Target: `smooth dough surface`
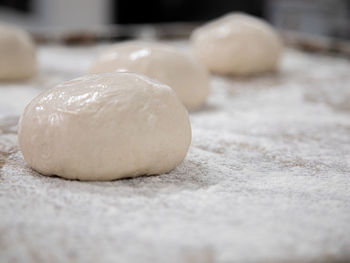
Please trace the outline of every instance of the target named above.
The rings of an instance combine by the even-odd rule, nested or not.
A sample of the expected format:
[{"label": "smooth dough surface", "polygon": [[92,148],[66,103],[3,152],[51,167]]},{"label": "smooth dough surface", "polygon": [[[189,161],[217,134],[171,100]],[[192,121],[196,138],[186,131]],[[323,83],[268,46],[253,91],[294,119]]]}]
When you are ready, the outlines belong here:
[{"label": "smooth dough surface", "polygon": [[0,80],[9,80],[24,79],[32,77],[36,72],[37,63],[36,62],[36,58],[35,45],[28,33],[16,27],[7,25],[0,25]]},{"label": "smooth dough surface", "polygon": [[268,24],[262,20],[251,16],[240,13],[231,13],[202,26],[198,28],[192,33],[191,40],[193,52],[196,56],[210,71],[221,74],[248,75],[272,71],[276,69],[282,50],[282,44],[275,30]]},{"label": "smooth dough surface", "polygon": [[165,173],[170,171],[182,162],[185,157],[191,141],[191,129],[187,111],[171,88],[142,75],[134,73],[104,73],[87,75],[64,83],[44,92],[30,102],[25,109],[19,124],[19,144],[25,160],[35,170],[46,175],[56,175],[70,179],[91,180],[109,180],[121,178]]},{"label": "smooth dough surface", "polygon": [[138,41],[133,41],[114,45],[103,53],[97,59],[90,69],[90,73],[95,73],[117,71],[124,71],[140,73],[166,84],[173,88],[185,106],[189,109],[194,109],[200,107],[205,101],[209,93],[209,77],[206,70],[197,60],[181,51],[176,48],[164,44],[154,43],[150,43]]}]

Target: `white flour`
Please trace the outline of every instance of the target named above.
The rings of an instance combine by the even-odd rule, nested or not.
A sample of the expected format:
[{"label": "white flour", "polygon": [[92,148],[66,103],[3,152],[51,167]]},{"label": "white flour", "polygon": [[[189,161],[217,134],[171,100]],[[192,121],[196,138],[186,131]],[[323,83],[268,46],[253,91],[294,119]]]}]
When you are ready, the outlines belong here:
[{"label": "white flour", "polygon": [[16,122],[26,103],[42,89],[60,81],[82,75],[97,52],[95,48],[80,48],[42,47],[39,53],[42,75],[28,84],[1,84],[0,89],[0,150],[3,162],[0,178],[0,262],[314,262],[350,262],[350,62],[345,60],[287,51],[279,73],[260,77],[235,79],[213,77],[211,97],[203,109],[191,113],[193,136],[192,146],[184,163],[169,174],[108,182],[79,182],[41,176],[28,168],[16,146]]}]

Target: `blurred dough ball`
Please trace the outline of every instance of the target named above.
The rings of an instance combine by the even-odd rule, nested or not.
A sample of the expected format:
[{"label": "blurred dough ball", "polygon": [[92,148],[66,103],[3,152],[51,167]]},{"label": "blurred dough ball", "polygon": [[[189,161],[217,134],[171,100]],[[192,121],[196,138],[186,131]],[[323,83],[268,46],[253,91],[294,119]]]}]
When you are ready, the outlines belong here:
[{"label": "blurred dough ball", "polygon": [[282,50],[282,44],[275,30],[268,24],[262,20],[251,16],[240,13],[231,13],[200,27],[194,31],[191,37],[192,49],[196,56],[210,71],[221,74],[249,75],[271,71],[276,69]]},{"label": "blurred dough ball", "polygon": [[121,178],[166,173],[173,169],[182,162],[185,157],[191,142],[191,128],[188,114],[186,109],[171,88],[140,74],[132,73],[120,73],[114,72],[88,75],[66,82],[44,92],[30,102],[25,109],[19,124],[19,144],[25,159],[33,169],[45,175],[56,175],[70,179],[91,180],[111,180]]},{"label": "blurred dough ball", "polygon": [[28,33],[16,27],[2,24],[0,27],[0,80],[11,80],[24,79],[32,77],[36,72],[36,58],[35,45]]},{"label": "blurred dough ball", "polygon": [[135,72],[140,73],[157,80],[173,88],[187,109],[194,109],[199,107],[204,104],[209,92],[209,77],[207,71],[200,63],[190,56],[173,47],[164,44],[133,41],[114,45],[103,53],[94,63],[90,69],[90,73],[96,73],[117,71],[128,72]]}]

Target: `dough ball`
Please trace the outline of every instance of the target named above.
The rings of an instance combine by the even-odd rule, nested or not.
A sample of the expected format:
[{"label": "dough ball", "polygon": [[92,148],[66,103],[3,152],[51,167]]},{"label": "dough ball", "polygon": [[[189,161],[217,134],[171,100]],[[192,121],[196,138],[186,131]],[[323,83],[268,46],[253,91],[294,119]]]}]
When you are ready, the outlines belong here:
[{"label": "dough ball", "polygon": [[276,69],[282,50],[282,45],[278,36],[272,27],[262,20],[254,17],[239,13],[231,13],[205,25],[195,30],[191,37],[193,51],[198,58],[210,71],[221,74],[248,75],[272,71]]},{"label": "dough ball", "polygon": [[163,44],[133,41],[114,45],[103,53],[91,67],[90,73],[96,73],[118,71],[123,71],[140,73],[166,84],[173,88],[185,106],[189,109],[194,109],[200,107],[205,101],[209,92],[209,79],[208,74],[203,66],[193,58],[177,49],[167,45]]},{"label": "dough ball", "polygon": [[165,173],[170,171],[182,162],[185,157],[191,141],[191,129],[187,111],[171,88],[142,75],[134,73],[116,73],[89,74],[64,83],[44,92],[30,102],[25,109],[19,124],[19,144],[25,159],[33,169],[45,175],[55,175],[70,179],[91,180],[109,180],[121,178]]},{"label": "dough ball", "polygon": [[35,74],[36,70],[36,64],[35,45],[28,33],[18,28],[12,26],[4,25],[0,25],[0,80],[10,80],[25,79],[31,77]]}]

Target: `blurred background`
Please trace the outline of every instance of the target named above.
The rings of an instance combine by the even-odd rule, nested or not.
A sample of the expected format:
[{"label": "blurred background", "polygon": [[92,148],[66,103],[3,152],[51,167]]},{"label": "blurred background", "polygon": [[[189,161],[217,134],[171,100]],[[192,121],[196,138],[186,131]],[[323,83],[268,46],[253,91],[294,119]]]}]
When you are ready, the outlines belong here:
[{"label": "blurred background", "polygon": [[100,28],[106,25],[117,24],[123,25],[148,24],[166,24],[175,22],[198,23],[212,19],[231,11],[240,11],[264,18],[280,29],[316,35],[345,39],[350,39],[350,0],[267,0],[263,1],[253,0],[246,1],[223,0],[151,0],[147,1],[129,0],[11,0],[0,0],[0,22],[15,23],[29,30],[49,30],[54,28],[62,31],[69,32],[76,30],[91,30]]}]

